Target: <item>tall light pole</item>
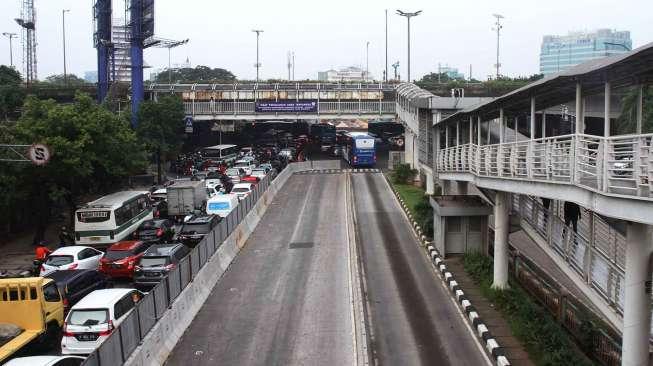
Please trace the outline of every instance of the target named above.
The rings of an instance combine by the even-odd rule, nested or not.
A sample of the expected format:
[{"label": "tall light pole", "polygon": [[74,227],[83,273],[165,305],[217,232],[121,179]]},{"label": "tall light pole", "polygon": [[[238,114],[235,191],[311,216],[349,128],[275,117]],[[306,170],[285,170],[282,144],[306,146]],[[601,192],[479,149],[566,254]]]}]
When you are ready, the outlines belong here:
[{"label": "tall light pole", "polygon": [[66,58],[66,45],[65,24],[65,14],[71,10],[67,9],[62,9],[62,27],[63,49],[63,68],[64,84],[66,85],[68,84],[67,79]]},{"label": "tall light pole", "polygon": [[295,53],[296,52],[292,51],[292,81],[296,80],[295,79]]},{"label": "tall light pole", "polygon": [[366,67],[364,80],[367,81],[368,81],[369,73],[369,47],[370,43],[368,40],[366,43]]},{"label": "tall light pole", "polygon": [[263,30],[253,30],[251,31],[256,33],[256,65],[255,63],[256,71],[256,81],[258,84],[259,80],[259,69],[261,65],[259,61],[259,37]]},{"label": "tall light pole", "polygon": [[500,76],[500,67],[501,65],[499,61],[499,49],[500,31],[502,28],[502,24],[501,26],[500,20],[504,18],[502,15],[498,14],[493,14],[493,15],[496,19],[495,28],[492,30],[496,30],[497,36],[496,61],[496,65],[495,63],[496,71],[496,78],[498,79]]},{"label": "tall light pole", "polygon": [[384,81],[387,82],[388,80],[388,11],[389,10],[385,9],[385,68]]},{"label": "tall light pole", "polygon": [[420,11],[410,13],[401,11],[397,9],[396,11],[398,15],[403,16],[407,18],[407,81],[411,83],[410,68],[410,64],[411,66],[410,59],[410,18],[418,15],[423,11],[419,10]]},{"label": "tall light pole", "polygon": [[9,48],[10,62],[10,66],[13,67],[13,50],[12,39],[17,37],[17,34],[15,33],[3,32],[2,35],[8,37],[9,41]]}]

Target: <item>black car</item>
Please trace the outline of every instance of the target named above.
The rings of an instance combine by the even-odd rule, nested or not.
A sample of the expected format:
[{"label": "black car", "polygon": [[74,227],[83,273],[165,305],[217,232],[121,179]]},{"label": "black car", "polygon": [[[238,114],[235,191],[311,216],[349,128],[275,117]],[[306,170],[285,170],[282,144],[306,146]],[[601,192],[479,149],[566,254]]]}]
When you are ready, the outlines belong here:
[{"label": "black car", "polygon": [[155,242],[167,242],[171,241],[174,235],[174,224],[171,220],[159,218],[157,219],[153,219],[147,220],[141,223],[134,233],[135,238],[142,241]]},{"label": "black car", "polygon": [[184,223],[177,238],[182,243],[190,247],[196,246],[203,238],[207,234],[220,222],[220,217],[216,215],[200,215],[193,217]]},{"label": "black car", "polygon": [[170,270],[174,269],[178,264],[190,251],[188,247],[180,243],[170,243],[168,244],[156,244],[151,246],[140,259],[138,264],[135,269],[134,276],[134,285],[138,288],[150,288],[159,283],[162,279],[166,278]]},{"label": "black car", "polygon": [[112,287],[108,277],[96,270],[88,269],[81,269],[79,270],[61,270],[50,273],[45,277],[53,279],[62,295],[65,313],[71,307],[88,294],[95,290]]}]

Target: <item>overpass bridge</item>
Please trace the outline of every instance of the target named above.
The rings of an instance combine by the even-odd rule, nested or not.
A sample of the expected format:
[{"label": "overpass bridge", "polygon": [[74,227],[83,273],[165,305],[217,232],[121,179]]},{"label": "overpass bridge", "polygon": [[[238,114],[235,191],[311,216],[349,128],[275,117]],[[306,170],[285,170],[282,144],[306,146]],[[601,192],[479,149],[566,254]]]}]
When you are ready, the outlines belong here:
[{"label": "overpass bridge", "polygon": [[397,84],[383,83],[236,83],[232,84],[152,84],[146,88],[146,99],[157,100],[159,95],[172,93],[178,95],[183,99],[186,113],[197,121],[215,121],[293,119],[297,120],[393,118],[395,114],[395,88]]},{"label": "overpass bridge", "polygon": [[[407,140],[407,162],[420,171],[431,188],[438,181],[445,195],[479,195],[494,205],[494,288],[506,288],[508,276],[508,237],[510,208],[516,197],[522,220],[530,220],[536,232],[553,250],[546,253],[559,258],[554,260],[595,303],[603,314],[622,335],[620,358],[623,365],[648,365],[651,328],[651,267],[649,263],[653,253],[653,140],[652,127],[653,42],[626,54],[588,62],[550,76],[497,98],[468,107],[450,115],[437,114],[432,105],[438,98],[414,86],[399,86],[397,112],[401,122],[410,127],[420,147],[409,153]],[[538,203],[543,202],[573,202],[591,212],[587,227],[577,231],[559,220],[555,212]],[[603,235],[595,229],[598,222],[605,226],[605,220],[618,221],[626,226],[625,235]],[[435,239],[443,249],[448,228],[440,227]]]}]

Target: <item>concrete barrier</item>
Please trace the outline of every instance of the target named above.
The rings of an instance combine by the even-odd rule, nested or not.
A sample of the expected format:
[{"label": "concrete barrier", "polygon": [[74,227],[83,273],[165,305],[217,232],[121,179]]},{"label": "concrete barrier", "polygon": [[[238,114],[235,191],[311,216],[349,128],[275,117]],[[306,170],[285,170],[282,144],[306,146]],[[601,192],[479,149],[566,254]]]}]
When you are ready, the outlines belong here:
[{"label": "concrete barrier", "polygon": [[234,231],[223,242],[214,254],[199,271],[197,275],[193,280],[181,293],[132,353],[124,365],[137,366],[146,366],[163,364],[210,294],[212,290],[239,252],[244,246],[247,240],[258,224],[277,193],[287,181],[292,174],[299,171],[312,170],[313,163],[321,163],[317,162],[292,163],[282,171],[263,194]]}]

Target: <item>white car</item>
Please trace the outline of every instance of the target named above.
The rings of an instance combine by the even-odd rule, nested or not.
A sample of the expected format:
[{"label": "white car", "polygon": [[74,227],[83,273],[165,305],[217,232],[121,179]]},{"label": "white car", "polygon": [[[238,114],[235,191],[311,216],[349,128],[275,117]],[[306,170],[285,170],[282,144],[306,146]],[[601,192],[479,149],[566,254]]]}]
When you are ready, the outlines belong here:
[{"label": "white car", "polygon": [[79,302],[72,306],[64,322],[63,335],[61,342],[61,354],[90,354],[102,344],[130,313],[134,308],[136,303],[142,299],[143,293],[135,289],[120,288],[118,289],[109,289],[95,290],[83,298]]},{"label": "white car", "polygon": [[234,185],[231,191],[231,193],[236,195],[237,196],[239,200],[241,200],[245,198],[250,194],[254,187],[254,184],[250,183],[239,183]]},{"label": "white car", "polygon": [[100,260],[104,255],[104,253],[93,248],[84,246],[67,246],[55,250],[46,260],[41,266],[40,271],[40,276],[43,277],[55,271],[60,270],[96,269],[98,269]]},{"label": "white car", "polygon": [[153,201],[158,201],[156,202],[163,200],[163,201],[167,200],[167,189],[165,188],[155,190],[152,194],[151,192],[150,197]]},{"label": "white car", "polygon": [[214,188],[217,190],[219,190],[221,188],[222,184],[220,180],[220,179],[215,178],[205,179],[205,184],[206,188]]},{"label": "white car", "polygon": [[264,179],[267,175],[267,172],[265,168],[263,168],[259,167],[252,170],[251,176],[258,178],[260,180]]},{"label": "white car", "polygon": [[11,360],[4,364],[4,366],[79,366],[84,362],[85,358],[78,356],[31,356],[25,357],[15,358]]},{"label": "white car", "polygon": [[245,175],[251,175],[252,170],[256,167],[254,163],[251,161],[242,159],[235,162],[233,167],[236,168],[240,168],[244,170],[245,171]]}]

